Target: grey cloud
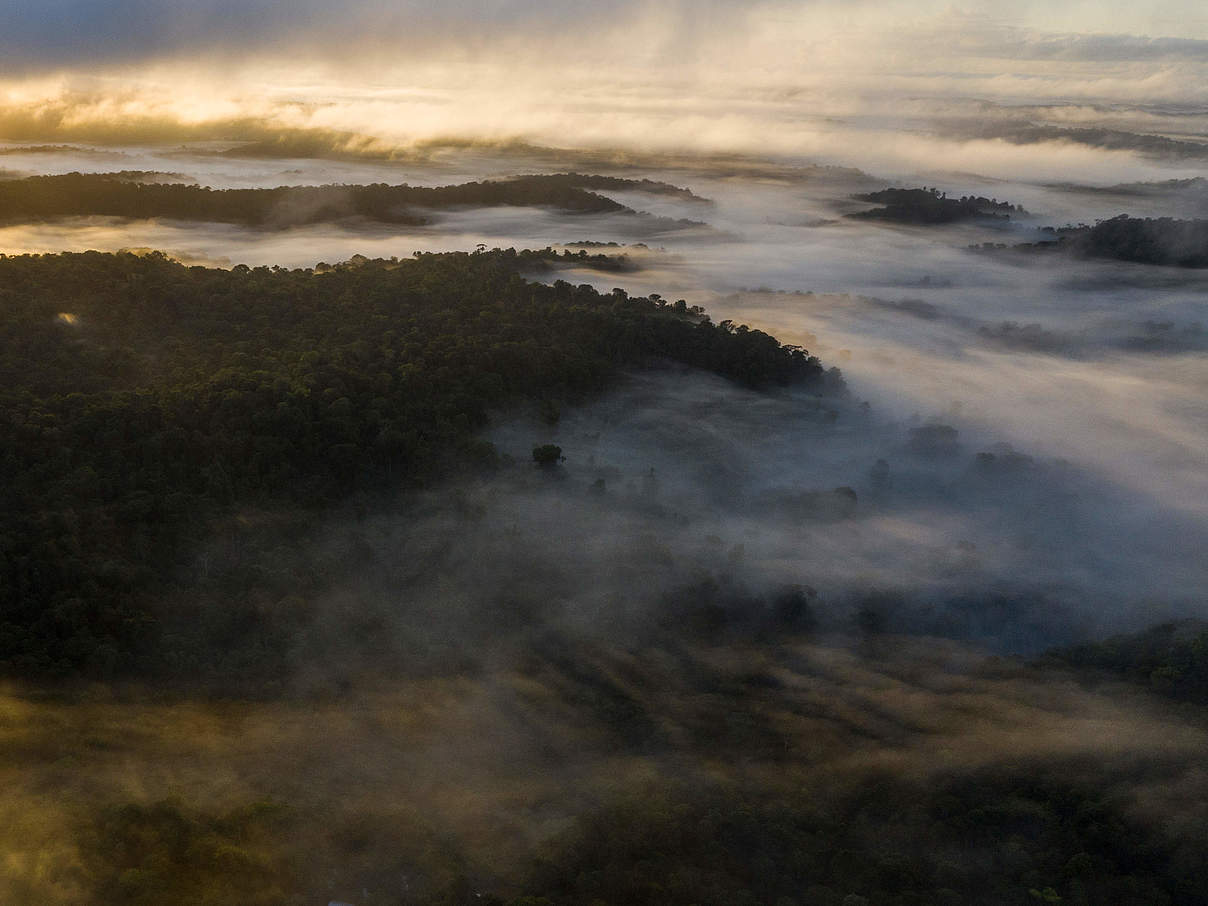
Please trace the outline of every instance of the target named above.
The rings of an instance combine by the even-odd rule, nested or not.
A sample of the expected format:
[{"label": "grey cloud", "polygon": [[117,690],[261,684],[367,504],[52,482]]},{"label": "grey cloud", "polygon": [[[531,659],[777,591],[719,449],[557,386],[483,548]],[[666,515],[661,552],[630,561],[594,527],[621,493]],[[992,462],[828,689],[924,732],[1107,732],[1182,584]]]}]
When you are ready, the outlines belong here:
[{"label": "grey cloud", "polygon": [[0,52],[8,69],[97,62],[146,57],[173,51],[207,48],[216,43],[246,45],[297,27],[298,23],[312,19],[324,6],[314,2],[292,3],[285,13],[281,4],[265,0],[237,3],[230,0],[211,0],[194,3],[166,3],[150,0],[53,0],[47,3],[11,11],[4,16],[0,30]]},{"label": "grey cloud", "polygon": [[1173,60],[1208,61],[1208,40],[1176,37],[1154,37],[1124,34],[1062,34],[1058,35],[1035,35],[1021,41],[1008,43],[1001,49],[1013,51],[1016,56],[1030,59],[1099,62],[1120,62]]},{"label": "grey cloud", "polygon": [[[439,5],[410,0],[351,0],[339,5],[313,0],[196,0],[52,0],[38,5],[9,3],[0,17],[0,72],[136,61],[185,53],[262,52],[278,45],[302,43],[326,56],[348,54],[349,43],[414,50],[444,46],[465,48],[510,37],[544,39],[558,32],[560,42],[581,43],[598,39],[601,28],[615,28],[645,16],[643,28],[630,36],[645,39],[662,26],[682,58],[692,58],[692,45],[700,39],[739,35],[742,19],[757,27],[781,20],[791,32],[797,19],[816,10],[826,23],[844,9],[841,4],[819,0],[743,4],[727,0],[598,0],[567,0],[553,5],[527,0],[450,0]],[[1101,62],[1180,60],[1208,61],[1208,41],[1179,37],[1154,37],[1126,34],[1057,34],[1006,26],[999,11],[993,19],[972,21],[961,33],[960,52],[991,58]],[[883,6],[887,21],[902,18],[900,4],[863,2],[850,5],[860,14]],[[913,45],[930,27],[914,24],[893,30]],[[841,33],[845,43],[865,41],[864,33]],[[951,40],[939,18],[938,43],[947,46]],[[812,40],[815,28],[803,26],[802,40]],[[1088,20],[1088,30],[1100,24]]]},{"label": "grey cloud", "polygon": [[[317,48],[334,39],[350,39],[362,44],[387,44],[398,47],[421,46],[441,37],[462,43],[494,38],[506,30],[520,34],[609,22],[644,5],[630,0],[567,0],[554,6],[519,0],[453,0],[437,5],[414,1],[389,3],[382,0],[353,0],[339,5],[313,0],[198,0],[190,3],[173,0],[51,0],[45,4],[10,10],[0,18],[0,73],[78,65],[134,61],[193,52],[258,52],[281,44],[308,43]],[[732,7],[718,0],[672,5],[662,11],[696,20]],[[341,43],[335,50],[346,55],[348,43]]]}]

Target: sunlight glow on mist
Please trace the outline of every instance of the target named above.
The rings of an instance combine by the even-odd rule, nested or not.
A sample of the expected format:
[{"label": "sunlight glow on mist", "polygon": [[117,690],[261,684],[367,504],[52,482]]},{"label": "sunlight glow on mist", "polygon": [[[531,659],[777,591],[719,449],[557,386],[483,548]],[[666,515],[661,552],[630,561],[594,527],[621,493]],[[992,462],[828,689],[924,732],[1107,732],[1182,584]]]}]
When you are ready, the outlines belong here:
[{"label": "sunlight glow on mist", "polygon": [[[936,119],[1030,115],[1054,122],[1072,114],[1090,122],[1141,120],[1152,105],[1188,107],[1182,113],[1202,113],[1208,102],[1207,26],[1188,4],[1075,4],[1056,12],[1042,4],[1019,4],[1009,16],[983,2],[955,8],[945,3],[642,3],[570,4],[553,12],[523,3],[445,5],[440,11],[399,9],[366,0],[341,11],[338,20],[315,4],[294,4],[288,20],[257,4],[223,24],[168,6],[156,20],[152,34],[171,37],[130,43],[100,34],[85,58],[47,43],[34,66],[17,62],[38,52],[36,28],[30,45],[10,49],[0,73],[0,113],[19,113],[38,124],[28,137],[86,140],[113,127],[152,122],[162,128],[253,120],[268,127],[341,130],[400,146],[434,140],[526,141],[561,147],[610,147],[660,151],[767,153],[792,157],[851,158],[854,133],[875,133],[856,146],[880,149],[861,163],[877,167],[878,157],[912,168],[944,155],[952,166],[970,168],[989,159],[994,173],[1027,165],[1007,148],[934,145],[928,130]],[[96,3],[64,2],[55,6],[59,17],[95,12]],[[1083,171],[1089,162],[1071,159],[1058,164]],[[276,27],[238,27],[244,19]],[[0,121],[0,138],[17,136]]]}]

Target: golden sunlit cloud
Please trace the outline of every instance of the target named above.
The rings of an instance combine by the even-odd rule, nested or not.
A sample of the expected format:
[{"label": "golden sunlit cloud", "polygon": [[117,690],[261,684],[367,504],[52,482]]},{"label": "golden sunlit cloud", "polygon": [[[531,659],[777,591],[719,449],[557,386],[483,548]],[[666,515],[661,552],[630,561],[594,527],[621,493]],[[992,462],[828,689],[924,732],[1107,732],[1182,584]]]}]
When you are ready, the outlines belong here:
[{"label": "golden sunlit cloud", "polygon": [[[183,17],[174,35],[200,29],[207,38],[185,48],[145,41],[98,61],[48,54],[39,76],[17,71],[0,84],[0,139],[118,141],[259,140],[255,127],[335,131],[360,136],[374,151],[448,139],[669,151],[752,152],[828,158],[851,147],[851,131],[904,132],[917,148],[936,117],[1004,115],[1002,110],[967,109],[971,97],[1009,110],[1028,105],[1033,116],[1075,104],[1084,114],[1103,103],[1135,105],[1139,118],[1148,105],[1202,105],[1208,101],[1208,42],[1197,41],[1194,17],[1172,39],[1127,33],[1127,29],[1159,28],[1181,7],[1167,5],[1148,13],[1088,3],[1062,15],[1060,32],[1035,28],[1052,11],[1027,3],[1006,18],[980,3],[955,10],[946,3],[764,3],[751,7],[712,3],[573,5],[550,14],[516,2],[484,10],[462,3],[440,13],[390,10],[377,3],[354,4],[336,24],[313,4],[296,5],[294,19],[279,22],[254,3],[246,15],[258,25],[237,36],[228,26],[202,30],[196,12]],[[1006,168],[1020,165],[1008,148],[952,148],[968,162],[999,156]],[[915,166],[919,154],[906,150],[900,165]],[[97,4],[78,3],[82,16]]]}]

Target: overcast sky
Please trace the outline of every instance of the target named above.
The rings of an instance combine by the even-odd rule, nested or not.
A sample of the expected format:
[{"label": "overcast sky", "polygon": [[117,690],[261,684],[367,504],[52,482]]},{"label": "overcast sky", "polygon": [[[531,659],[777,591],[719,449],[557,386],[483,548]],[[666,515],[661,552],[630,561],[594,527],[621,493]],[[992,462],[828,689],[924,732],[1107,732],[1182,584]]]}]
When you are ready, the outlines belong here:
[{"label": "overcast sky", "polygon": [[[1057,125],[1100,125],[1142,132],[1195,132],[1208,105],[1208,13],[1199,1],[1131,2],[940,0],[536,0],[344,0],[0,0],[0,111],[12,125],[5,137],[90,139],[115,124],[255,120],[287,127],[316,127],[372,136],[393,143],[455,137],[534,141],[553,145],[754,151],[835,160],[852,156],[851,129],[863,130],[858,150],[890,149],[896,161],[961,160],[951,147],[936,147],[927,130],[948,128],[951,118],[982,118],[989,107],[1015,115],[1026,108]],[[984,142],[975,149],[978,163],[998,154],[997,170],[1020,172],[1016,151]],[[917,127],[909,138],[902,127],[907,119]],[[44,135],[27,125],[48,124]]]},{"label": "overcast sky", "polygon": [[[573,29],[567,39],[591,43],[594,31],[615,26],[667,29],[690,39],[716,28],[755,27],[771,19],[780,28],[816,29],[820,24],[849,33],[888,27],[909,32],[947,26],[998,27],[1002,51],[1023,54],[1136,59],[1172,55],[1208,56],[1196,38],[1208,37],[1208,14],[1197,0],[1138,2],[993,3],[983,0],[962,3],[811,0],[754,4],[707,0],[560,0],[556,3],[529,0],[445,0],[441,3],[369,0],[173,0],[4,0],[0,17],[0,64],[10,71],[132,61],[220,49],[242,54],[305,42],[326,55],[339,57],[341,48],[325,44],[325,39],[361,36],[369,44],[418,48],[529,34],[543,38],[555,29]],[[640,44],[643,35],[629,32]]]}]

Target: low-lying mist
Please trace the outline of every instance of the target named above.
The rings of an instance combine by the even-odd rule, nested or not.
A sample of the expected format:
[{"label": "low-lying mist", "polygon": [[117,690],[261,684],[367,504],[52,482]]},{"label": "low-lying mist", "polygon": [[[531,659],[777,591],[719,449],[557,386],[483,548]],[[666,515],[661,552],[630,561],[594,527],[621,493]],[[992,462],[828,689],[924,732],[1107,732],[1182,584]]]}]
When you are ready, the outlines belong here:
[{"label": "low-lying mist", "polygon": [[[505,902],[518,894],[552,894],[576,904],[619,884],[613,902],[668,902],[658,878],[678,876],[694,902],[732,903],[749,887],[770,903],[785,886],[804,904],[827,906],[881,889],[959,890],[969,901],[1013,903],[1038,884],[1124,896],[1127,891],[1183,890],[1193,904],[1205,869],[1199,841],[1205,826],[1202,728],[1120,686],[1090,692],[1059,673],[985,661],[955,646],[893,638],[869,655],[796,641],[773,648],[741,644],[633,651],[552,643],[473,676],[407,681],[387,690],[272,703],[171,701],[97,693],[74,701],[38,701],[5,692],[1,800],[8,819],[0,831],[7,866],[0,893],[50,904],[160,895],[233,901],[454,902]],[[647,872],[629,871],[638,848]]]},{"label": "low-lying mist", "polygon": [[[506,460],[491,476],[405,499],[403,506],[335,519],[316,532],[274,539],[271,528],[225,535],[201,552],[185,580],[201,598],[220,596],[231,570],[261,572],[285,598],[256,612],[251,636],[232,638],[232,658],[243,657],[261,632],[270,651],[285,647],[273,684],[305,693],[384,675],[476,670],[511,662],[547,638],[633,650],[678,641],[766,640],[785,633],[854,640],[884,632],[949,637],[1004,654],[1026,654],[1204,612],[1203,512],[1182,512],[1093,468],[1010,446],[1005,433],[954,412],[940,419],[896,418],[857,399],[745,391],[719,378],[672,368],[630,375],[621,389],[585,407],[545,408],[502,422],[488,434]],[[563,462],[541,466],[531,460],[534,446],[560,446]],[[290,575],[312,591],[290,599]]]},{"label": "low-lying mist", "polygon": [[[497,442],[522,464],[536,443],[557,442],[567,453],[561,481],[539,471],[466,490],[482,520],[450,528],[486,547],[436,572],[466,576],[459,613],[487,606],[473,589],[501,584],[496,572],[553,577],[552,612],[590,623],[592,613],[646,612],[674,590],[708,578],[759,597],[793,585],[812,586],[840,629],[870,600],[911,629],[977,639],[1001,650],[1028,651],[1173,615],[1202,613],[1208,486],[1201,453],[1208,441],[1202,389],[1208,381],[1199,271],[1099,261],[984,254],[968,246],[1035,240],[1041,226],[1112,213],[1120,197],[1135,199],[1134,215],[1158,215],[1180,183],[1122,196],[967,177],[918,180],[956,195],[976,193],[1023,206],[1010,220],[928,227],[875,223],[846,216],[869,207],[852,197],[884,183],[857,170],[811,169],[729,174],[621,167],[612,172],[685,186],[711,204],[664,194],[600,190],[619,202],[657,216],[569,215],[532,207],[443,211],[425,228],[317,225],[268,232],[207,224],[74,220],[0,229],[0,243],[9,249],[160,247],[188,261],[291,266],[486,245],[537,247],[584,240],[619,243],[638,270],[621,274],[580,269],[541,276],[703,303],[714,318],[753,324],[842,367],[853,398],[825,404],[755,396],[697,376],[634,378],[628,397],[565,413],[555,429],[537,423],[498,429]],[[452,168],[475,178],[549,169],[539,158],[499,160],[475,151]],[[508,559],[536,550],[542,524],[561,522],[558,535],[568,554],[519,569]],[[528,532],[512,549],[489,549],[509,517]],[[701,228],[658,231],[659,218],[706,220]],[[299,183],[317,182],[328,163],[310,160],[300,170]],[[222,165],[254,182],[266,171],[224,160]],[[415,606],[443,599],[431,589],[413,595]],[[132,169],[159,164],[132,149]],[[854,504],[833,494],[841,486],[854,490]],[[439,521],[415,537],[440,537]],[[610,526],[608,548],[592,524]],[[989,624],[977,614],[996,601]],[[444,183],[445,168],[427,176]]]},{"label": "low-lying mist", "polygon": [[[484,436],[500,454],[493,469],[394,496],[353,497],[319,518],[244,501],[186,555],[155,612],[174,682],[160,691],[119,684],[66,690],[55,701],[23,687],[1,698],[5,788],[1,897],[51,903],[210,895],[218,903],[286,889],[338,902],[475,902],[530,893],[573,904],[598,899],[611,866],[635,864],[633,830],[670,835],[642,849],[671,859],[666,877],[713,871],[711,894],[687,884],[678,902],[773,902],[790,891],[803,905],[836,906],[881,884],[923,884],[938,902],[1014,902],[1032,890],[1113,902],[1162,876],[1193,902],[1202,865],[1202,734],[1193,721],[1144,695],[1023,662],[1040,651],[1206,613],[1208,366],[1203,270],[971,249],[1039,241],[1044,226],[1193,210],[1195,183],[1098,190],[965,174],[881,173],[747,161],[600,155],[591,171],[688,187],[695,195],[599,190],[650,218],[500,206],[435,212],[426,226],[325,223],[265,230],[200,222],[74,218],[0,228],[3,252],[159,248],[189,263],[291,267],[473,247],[566,247],[628,256],[625,267],[606,271],[569,262],[528,276],[677,299],[799,345],[843,370],[847,393],[760,392],[671,364],[629,373],[608,393],[494,413]],[[229,187],[381,182],[432,185],[571,169],[545,153],[459,148],[438,161],[275,159],[139,148],[13,152],[3,163],[23,172],[150,170]],[[901,225],[850,217],[870,206],[854,197],[893,185],[985,196],[1029,212],[940,226]],[[751,827],[733,878],[718,874],[708,841]],[[612,902],[668,902],[630,872]],[[1153,178],[1154,166],[1130,156],[1125,178]],[[562,461],[538,466],[533,449],[557,445]],[[1015,886],[985,894],[982,876]]]}]

